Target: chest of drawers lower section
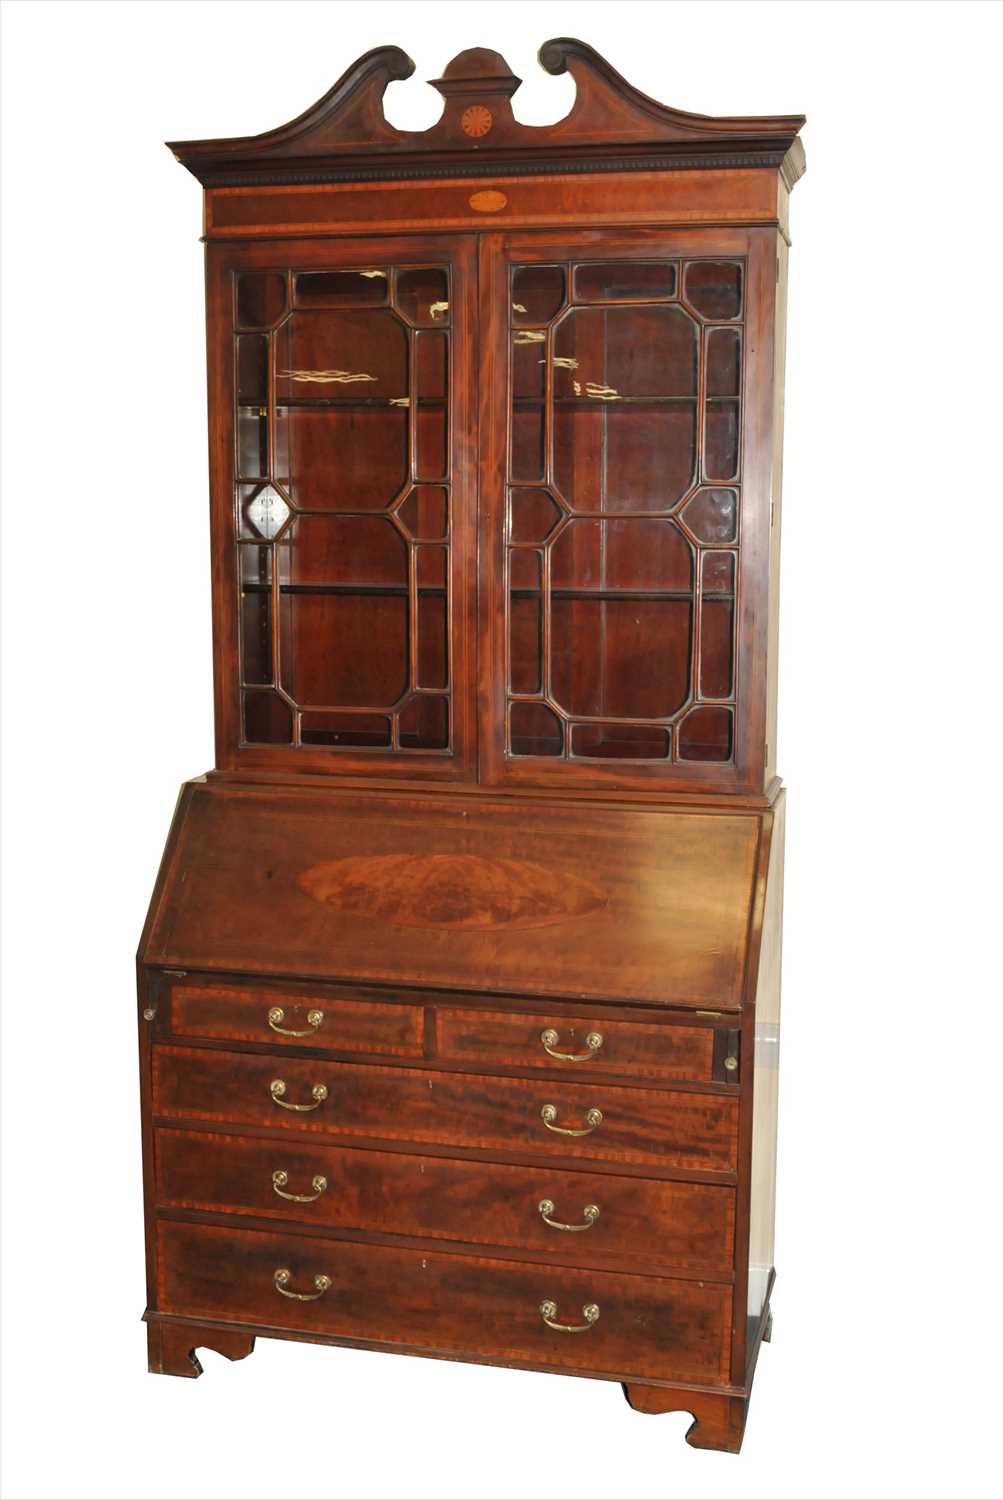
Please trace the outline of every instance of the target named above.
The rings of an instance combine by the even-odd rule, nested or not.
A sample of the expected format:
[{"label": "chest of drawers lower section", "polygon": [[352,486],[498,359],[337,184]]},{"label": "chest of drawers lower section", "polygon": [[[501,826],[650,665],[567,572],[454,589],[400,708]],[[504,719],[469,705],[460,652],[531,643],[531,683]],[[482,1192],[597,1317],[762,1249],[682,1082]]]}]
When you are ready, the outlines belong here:
[{"label": "chest of drawers lower section", "polygon": [[230,1320],[259,1327],[278,1325],[366,1343],[611,1374],[621,1379],[647,1377],[719,1382],[727,1380],[730,1358],[731,1288],[719,1285],[504,1260],[309,1237],[289,1231],[262,1232],[200,1224],[163,1222],[158,1226],[159,1302],[166,1312]]},{"label": "chest of drawers lower section", "polygon": [[[142,1038],[147,1148],[149,1308],[153,1368],[172,1367],[164,1351],[191,1340],[224,1349],[264,1333],[620,1379],[634,1405],[658,1396],[695,1410],[699,1400],[742,1401],[746,1319],[739,1185],[743,1143],[743,1037],[735,1014],[680,1015],[539,1001],[396,995],[374,990],[151,972],[144,976]],[[195,1373],[185,1357],[176,1372]]]}]

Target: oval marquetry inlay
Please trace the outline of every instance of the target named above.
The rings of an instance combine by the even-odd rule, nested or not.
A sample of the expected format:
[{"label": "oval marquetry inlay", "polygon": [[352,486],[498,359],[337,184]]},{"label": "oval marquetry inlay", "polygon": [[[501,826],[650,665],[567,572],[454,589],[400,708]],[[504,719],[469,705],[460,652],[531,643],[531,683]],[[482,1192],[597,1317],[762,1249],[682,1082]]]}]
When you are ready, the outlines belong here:
[{"label": "oval marquetry inlay", "polygon": [[468,199],[470,207],[480,212],[495,212],[505,207],[508,201],[506,195],[496,190],[484,190],[475,193]]},{"label": "oval marquetry inlay", "polygon": [[527,860],[511,858],[490,859],[470,854],[387,854],[350,856],[310,867],[297,878],[300,889],[314,900],[346,914],[404,927],[479,929],[546,926],[581,918],[604,907],[607,899],[599,889],[566,871],[556,872]]},{"label": "oval marquetry inlay", "polygon": [[493,117],[490,111],[483,105],[472,105],[463,111],[461,118],[461,125],[464,133],[471,137],[477,138],[485,136],[491,129],[493,122]]}]

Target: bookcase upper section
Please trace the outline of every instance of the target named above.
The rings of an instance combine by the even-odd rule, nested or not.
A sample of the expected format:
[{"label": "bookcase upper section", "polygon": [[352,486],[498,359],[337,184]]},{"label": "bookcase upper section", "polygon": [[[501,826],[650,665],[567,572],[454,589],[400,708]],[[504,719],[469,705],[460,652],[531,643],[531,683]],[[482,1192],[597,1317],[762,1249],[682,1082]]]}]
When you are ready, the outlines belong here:
[{"label": "bookcase upper section", "polygon": [[322,98],[291,122],[255,136],[168,143],[175,156],[205,187],[339,182],[503,174],[769,167],[779,170],[788,189],[804,171],[804,152],[798,137],[804,116],[712,117],[685,112],[658,103],[632,86],[592,48],[572,38],[547,41],[539,50],[540,65],[553,76],[570,71],[578,90],[570,113],[552,125],[531,127],[515,120],[510,99],[521,83],[498,52],[477,48],[460,53],[433,84],[446,100],[441,118],[426,131],[400,131],[384,117],[383,96],[390,82],[411,77],[415,63],[398,47],[377,47],[357,60]]}]

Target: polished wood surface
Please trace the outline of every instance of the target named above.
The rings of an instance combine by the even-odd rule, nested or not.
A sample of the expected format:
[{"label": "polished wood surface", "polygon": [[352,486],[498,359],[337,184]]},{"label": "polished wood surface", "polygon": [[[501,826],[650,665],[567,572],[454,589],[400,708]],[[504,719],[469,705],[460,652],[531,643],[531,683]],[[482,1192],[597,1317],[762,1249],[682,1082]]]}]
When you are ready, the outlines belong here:
[{"label": "polished wood surface", "polygon": [[333,1011],[328,995],[266,987],[256,989],[174,982],[168,987],[171,1032],[179,1036],[268,1043],[272,1046],[303,1046],[347,1052],[419,1057],[423,1054],[424,1016],[420,1006],[389,1003],[377,1004],[340,997]]},{"label": "polished wood surface", "polygon": [[[498,1261],[489,1258],[415,1251],[298,1236],[288,1231],[270,1233],[162,1220],[157,1228],[162,1273],[158,1299],[162,1310],[196,1320],[202,1315],[248,1323],[274,1323],[387,1344],[398,1340],[445,1351],[484,1353],[582,1370],[636,1370],[641,1377],[727,1383],[732,1292],[726,1287],[690,1281]],[[581,1326],[583,1306],[599,1305],[599,1319],[581,1334],[551,1330],[539,1311],[545,1299],[558,1303],[553,1321]],[[313,1301],[291,1299],[275,1289],[275,1271],[290,1271],[289,1291],[310,1297],[318,1290],[315,1277],[329,1277],[331,1286]]]},{"label": "polished wood surface", "polygon": [[[541,1026],[537,1015],[509,1011],[493,1012],[439,1007],[436,1012],[436,1055],[469,1064],[502,1065],[565,1071],[570,1076],[598,1076],[622,1074],[651,1080],[710,1082],[714,1075],[715,1032],[711,1028],[683,1027],[624,1021],[601,1025],[585,1017],[564,1017],[559,1028]],[[554,1040],[544,1040],[553,1031],[558,1032]],[[599,1037],[598,1047],[590,1040]],[[726,1072],[720,1081],[730,1080]]]},{"label": "polished wood surface", "polygon": [[216,766],[182,790],[137,957],[150,1370],[193,1378],[200,1346],[243,1359],[259,1335],[618,1380],[637,1412],[690,1411],[692,1446],[739,1451],[758,1353],[771,1334],[784,798],[776,770],[779,527],[789,194],[804,169],[800,116],[707,118],[645,97],[585,44],[565,37],[543,45],[541,65],[576,82],[573,108],[552,126],[523,126],[511,111],[518,82],[498,52],[467,50],[435,82],[445,110],[426,132],[399,131],[384,118],[383,92],[415,67],[397,47],[368,52],[299,118],[257,136],[173,144],[174,155],[204,184]]},{"label": "polished wood surface", "polygon": [[[600,1174],[554,1167],[546,1163],[522,1166],[331,1146],[300,1140],[249,1139],[238,1134],[161,1127],[156,1134],[157,1194],[162,1207],[290,1220],[326,1229],[434,1239],[511,1249],[525,1256],[600,1267],[609,1263],[643,1272],[648,1266],[695,1271],[717,1280],[729,1276],[734,1252],[734,1189],[706,1184]],[[547,1219],[579,1226],[570,1231],[553,1227],[541,1214],[540,1203],[552,1203]],[[278,1196],[274,1173],[285,1173],[281,1191],[298,1197]],[[599,1210],[593,1219],[584,1210],[592,1204]]]},{"label": "polished wood surface", "polygon": [[[704,814],[591,807],[586,818],[564,802],[526,807],[511,799],[477,803],[476,808],[433,797],[387,800],[339,791],[274,791],[196,783],[187,789],[171,836],[171,880],[156,912],[145,956],[149,964],[390,982],[514,993],[651,1002],[718,1010],[737,1010],[742,1000],[762,820],[756,814],[721,811]],[[520,872],[537,894],[532,908],[524,903]]]},{"label": "polished wood surface", "polygon": [[198,1327],[179,1323],[149,1322],[148,1327],[148,1359],[150,1373],[166,1374],[195,1379],[204,1372],[195,1352],[197,1347],[209,1348],[231,1360],[245,1358],[254,1350],[255,1336],[219,1328]]},{"label": "polished wood surface", "polygon": [[793,184],[804,168],[803,151],[797,138],[804,116],[713,117],[684,112],[659,103],[634,88],[588,45],[571,37],[546,41],[539,50],[540,65],[553,76],[570,71],[577,88],[570,114],[549,127],[526,126],[515,120],[509,100],[521,83],[498,52],[476,47],[457,55],[434,84],[447,102],[441,118],[425,132],[399,132],[384,118],[382,99],[389,82],[411,77],[415,65],[399,47],[379,47],[359,58],[320,100],[293,121],[255,137],[170,143],[175,156],[207,186],[224,181],[344,181],[368,177],[392,181],[397,171],[411,173],[416,160],[430,176],[461,166],[472,175],[495,172],[507,158],[531,172],[539,167],[541,148],[566,170],[598,162],[618,176],[654,154],[663,168],[696,165],[709,174],[748,160]]},{"label": "polished wood surface", "polygon": [[[564,1083],[378,1067],[163,1046],[154,1055],[152,1109],[158,1118],[230,1122],[346,1138],[427,1142],[546,1156],[574,1154],[578,1159],[655,1165],[718,1173],[732,1173],[736,1166],[738,1101],[721,1095],[627,1089],[603,1083]],[[285,1085],[281,1103],[275,1100],[271,1086],[276,1077]],[[542,1115],[547,1105],[557,1110],[550,1127]],[[591,1127],[590,1112],[601,1111],[601,1122]],[[327,1090],[319,1104],[313,1096],[317,1088]]]}]

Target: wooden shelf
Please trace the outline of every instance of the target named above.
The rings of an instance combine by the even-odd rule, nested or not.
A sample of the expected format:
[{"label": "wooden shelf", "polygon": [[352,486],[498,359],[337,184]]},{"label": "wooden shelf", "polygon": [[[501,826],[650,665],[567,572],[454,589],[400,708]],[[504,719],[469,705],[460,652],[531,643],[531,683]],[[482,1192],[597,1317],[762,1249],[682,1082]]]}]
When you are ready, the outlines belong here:
[{"label": "wooden shelf", "polygon": [[[279,590],[281,595],[294,595],[407,597],[409,593],[408,585],[356,584],[298,584],[280,583]],[[272,584],[268,582],[246,582],[241,584],[241,592],[245,594],[268,594],[272,592]],[[446,586],[419,585],[416,592],[420,596],[445,596],[447,592]]]}]

